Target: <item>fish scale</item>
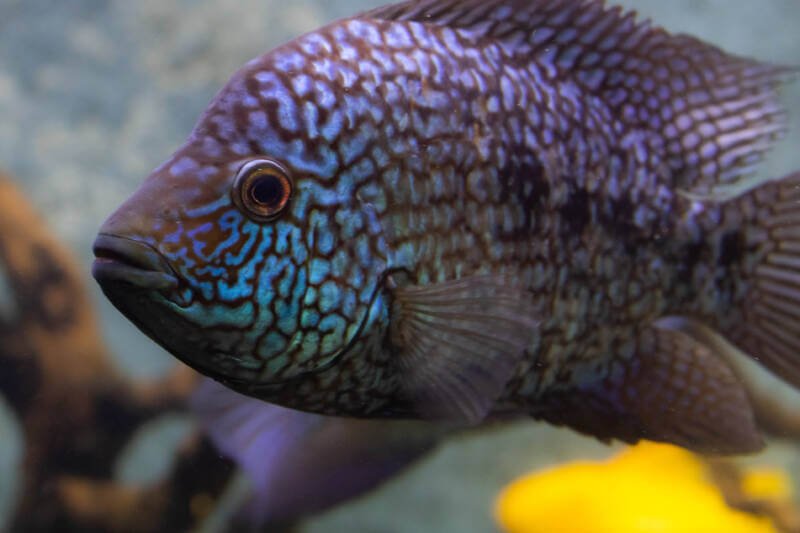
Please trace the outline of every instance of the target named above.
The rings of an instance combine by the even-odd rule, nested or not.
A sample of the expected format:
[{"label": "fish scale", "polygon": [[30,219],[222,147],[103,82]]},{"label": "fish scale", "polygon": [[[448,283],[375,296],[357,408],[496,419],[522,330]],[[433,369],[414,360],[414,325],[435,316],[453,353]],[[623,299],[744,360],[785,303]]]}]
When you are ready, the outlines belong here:
[{"label": "fish scale", "polygon": [[[794,176],[783,185],[760,184],[753,167],[785,128],[777,90],[787,70],[734,57],[689,36],[673,36],[625,12],[593,0],[418,0],[378,9],[333,23],[252,60],[239,70],[210,104],[187,141],[103,226],[97,247],[124,248],[107,239],[122,236],[150,247],[167,260],[179,290],[146,293],[103,285],[113,302],[145,331],[182,360],[241,392],[288,406],[332,415],[461,418],[474,423],[490,416],[529,414],[607,438],[668,440],[700,449],[752,449],[758,442],[745,396],[697,338],[653,326],[661,318],[678,314],[704,322],[761,356],[753,340],[765,335],[741,325],[778,314],[782,324],[800,315],[794,299],[779,309],[759,290],[776,260],[774,279],[800,285],[793,249],[783,262],[769,252],[790,239],[753,230],[795,224],[766,209],[765,198],[790,194]],[[292,185],[278,214],[260,221],[247,211],[247,198],[248,162],[264,160]],[[767,354],[768,364],[800,382],[800,366],[786,354],[800,344],[800,333],[793,330]],[[734,413],[738,422],[719,434],[702,430],[714,413]],[[650,390],[640,382],[648,379],[663,403],[686,418],[657,411],[658,399],[640,404],[635,400]],[[698,402],[697,379],[709,389],[702,411],[686,413],[685,403]],[[740,310],[766,298],[766,306]]]}]

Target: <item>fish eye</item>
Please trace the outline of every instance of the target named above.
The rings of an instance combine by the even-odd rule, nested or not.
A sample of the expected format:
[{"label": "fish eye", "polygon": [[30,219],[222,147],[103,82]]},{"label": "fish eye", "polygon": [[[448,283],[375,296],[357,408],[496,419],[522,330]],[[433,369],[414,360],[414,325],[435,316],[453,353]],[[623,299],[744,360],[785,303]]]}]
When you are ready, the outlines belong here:
[{"label": "fish eye", "polygon": [[281,214],[288,205],[292,190],[292,182],[288,171],[281,165],[275,161],[264,159],[259,159],[244,164],[237,173],[232,192],[234,202],[245,215],[256,221],[262,222],[272,220]]}]

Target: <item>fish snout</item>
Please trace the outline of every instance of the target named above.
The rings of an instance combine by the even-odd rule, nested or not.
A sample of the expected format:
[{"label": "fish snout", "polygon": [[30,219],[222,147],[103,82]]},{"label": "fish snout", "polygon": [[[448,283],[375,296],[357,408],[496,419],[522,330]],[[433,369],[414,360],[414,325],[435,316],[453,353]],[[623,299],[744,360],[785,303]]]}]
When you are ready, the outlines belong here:
[{"label": "fish snout", "polygon": [[92,268],[92,274],[101,286],[118,283],[126,283],[139,288],[156,290],[175,289],[178,285],[178,278],[166,259],[152,246],[144,242],[127,237],[106,233],[101,230],[93,244],[93,250],[95,258]]}]

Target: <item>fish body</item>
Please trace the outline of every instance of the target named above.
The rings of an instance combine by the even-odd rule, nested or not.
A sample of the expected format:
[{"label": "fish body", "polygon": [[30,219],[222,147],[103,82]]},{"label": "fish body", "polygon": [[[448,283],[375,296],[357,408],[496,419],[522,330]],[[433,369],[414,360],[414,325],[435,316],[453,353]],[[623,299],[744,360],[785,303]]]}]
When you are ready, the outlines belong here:
[{"label": "fish body", "polygon": [[797,256],[797,175],[768,184],[751,180],[753,167],[785,127],[776,92],[787,70],[735,57],[700,41],[636,22],[634,15],[593,0],[419,0],[388,6],[330,24],[252,60],[236,73],[212,102],[185,143],[104,224],[96,241],[94,273],[112,302],[147,334],[193,367],[240,392],[293,408],[340,416],[458,419],[472,424],[490,417],[535,416],[605,438],[665,440],[705,451],[750,451],[762,445],[746,395],[733,373],[703,339],[658,322],[674,315],[706,324],[795,384],[800,383],[796,348],[800,346]]}]

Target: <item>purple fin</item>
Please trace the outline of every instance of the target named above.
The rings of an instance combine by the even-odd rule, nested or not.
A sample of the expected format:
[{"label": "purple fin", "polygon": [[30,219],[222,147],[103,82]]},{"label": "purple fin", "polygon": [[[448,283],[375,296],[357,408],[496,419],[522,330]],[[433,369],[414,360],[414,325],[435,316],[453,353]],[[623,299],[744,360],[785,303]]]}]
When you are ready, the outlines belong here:
[{"label": "purple fin", "polygon": [[722,359],[687,334],[675,330],[650,327],[639,333],[630,356],[614,358],[603,372],[582,372],[586,377],[566,388],[548,392],[542,398],[543,409],[533,414],[556,424],[562,424],[604,440],[617,439],[630,443],[643,439],[673,443],[698,452],[718,454],[748,453],[760,450],[763,445],[746,392],[733,372]]},{"label": "purple fin", "polygon": [[725,323],[720,326],[722,333],[735,345],[794,386],[800,387],[800,171],[781,180],[767,183],[731,202],[729,212],[733,216],[753,216],[756,222],[745,231],[743,250],[758,250],[750,255],[758,261],[754,266],[742,265],[753,272],[745,274],[749,286],[743,299],[725,318]]},{"label": "purple fin", "polygon": [[283,523],[306,517],[364,493],[390,478],[432,449],[449,428],[424,422],[376,421],[327,417],[288,409],[241,395],[206,377],[194,393],[189,403],[204,429],[220,452],[237,463],[254,486],[254,494],[247,508],[248,520],[257,523]]},{"label": "purple fin", "polygon": [[778,86],[795,69],[765,64],[728,54],[716,47],[689,36],[670,33],[645,21],[637,21],[635,13],[616,7],[606,7],[601,0],[413,0],[376,9],[360,16],[368,18],[421,23],[459,29],[474,35],[476,39],[495,41],[517,60],[536,63],[561,83],[572,81],[584,90],[601,98],[630,131],[649,134],[654,150],[665,153],[665,162],[675,180],[671,185],[699,196],[728,196],[751,178],[754,166],[786,128],[785,114],[778,97]]},{"label": "purple fin", "polygon": [[752,406],[757,424],[764,432],[774,437],[800,439],[800,391],[767,370],[747,354],[736,348],[730,341],[708,326],[695,320],[683,317],[671,317],[665,321],[669,322],[671,327],[684,331],[709,347],[715,353],[722,356],[740,380],[747,393]]},{"label": "purple fin", "polygon": [[538,326],[530,297],[505,277],[486,275],[423,286],[411,286],[395,290],[395,308],[393,312],[391,339],[396,352],[403,393],[417,406],[421,417],[440,418],[476,423],[484,419],[512,376]]}]

